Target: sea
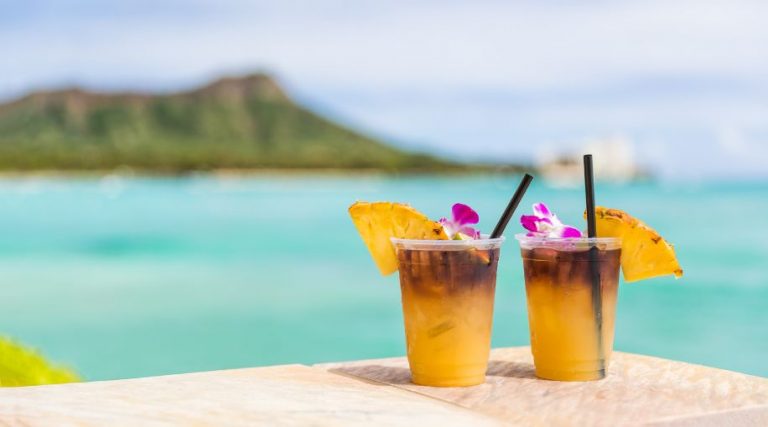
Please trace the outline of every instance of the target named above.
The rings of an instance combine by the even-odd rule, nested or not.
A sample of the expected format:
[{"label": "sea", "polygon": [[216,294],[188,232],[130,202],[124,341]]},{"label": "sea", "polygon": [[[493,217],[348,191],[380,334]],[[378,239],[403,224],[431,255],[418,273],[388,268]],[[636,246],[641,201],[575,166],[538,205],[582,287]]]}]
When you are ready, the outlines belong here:
[{"label": "sea", "polygon": [[[291,363],[313,363],[404,355],[405,350],[398,277],[381,277],[347,214],[347,207],[356,200],[407,202],[433,218],[449,215],[453,202],[469,204],[480,214],[480,230],[490,232],[519,181],[519,176],[494,174],[463,177],[356,175],[203,175],[178,178],[145,178],[125,174],[87,177],[28,176],[0,178],[0,333],[34,348],[52,360],[77,370],[87,381]],[[622,209],[650,224],[674,245],[686,275],[620,285],[615,349],[768,376],[768,182],[647,182],[622,185],[596,184],[597,204]],[[493,347],[528,345],[529,339],[521,260],[514,234],[522,230],[516,217],[508,226],[500,262],[494,316]],[[564,222],[583,227],[584,194],[581,188],[555,188],[535,179],[516,216],[543,200]]]}]

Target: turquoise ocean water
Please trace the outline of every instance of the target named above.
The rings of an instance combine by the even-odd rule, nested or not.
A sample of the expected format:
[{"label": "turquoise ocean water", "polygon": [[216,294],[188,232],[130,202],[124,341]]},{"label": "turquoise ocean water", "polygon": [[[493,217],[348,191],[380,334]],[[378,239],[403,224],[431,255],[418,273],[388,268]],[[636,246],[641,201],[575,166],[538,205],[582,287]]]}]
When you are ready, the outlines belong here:
[{"label": "turquoise ocean water", "polygon": [[[518,177],[494,176],[465,178],[297,177],[264,176],[255,178],[105,179],[6,178],[0,181],[0,334],[12,336],[71,366],[91,380],[118,378],[284,363],[306,363],[403,355],[404,345],[397,276],[380,277],[346,214],[346,207],[356,199],[406,201],[435,218],[446,215],[455,201],[467,202],[481,214],[481,229],[489,232],[518,182]],[[617,318],[616,349],[654,355],[768,376],[768,183],[710,184],[645,184],[622,186],[598,185],[598,204],[625,209],[648,222],[675,244],[686,275],[681,281],[667,278],[621,285]],[[495,314],[493,346],[525,345],[529,342],[521,264],[515,242],[508,240],[502,250]],[[582,225],[583,192],[548,188],[537,181],[526,196],[524,207],[543,200],[567,222]]]}]

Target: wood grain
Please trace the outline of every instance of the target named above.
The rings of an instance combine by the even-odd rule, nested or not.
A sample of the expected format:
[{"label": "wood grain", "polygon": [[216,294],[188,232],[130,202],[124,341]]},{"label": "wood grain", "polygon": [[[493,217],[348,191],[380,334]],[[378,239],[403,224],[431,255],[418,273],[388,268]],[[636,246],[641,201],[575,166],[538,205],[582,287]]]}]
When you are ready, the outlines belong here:
[{"label": "wood grain", "polygon": [[739,421],[733,425],[767,425],[762,423],[768,416],[768,380],[739,373],[645,356],[615,353],[606,378],[600,381],[574,383],[540,380],[535,378],[529,347],[517,347],[492,350],[486,384],[465,388],[432,388],[411,384],[407,361],[403,358],[373,360],[348,363],[317,365],[333,372],[356,376],[390,385],[456,404],[503,420],[509,423],[524,425],[627,425],[651,423],[677,425],[687,418],[697,417],[701,424],[709,418]]}]

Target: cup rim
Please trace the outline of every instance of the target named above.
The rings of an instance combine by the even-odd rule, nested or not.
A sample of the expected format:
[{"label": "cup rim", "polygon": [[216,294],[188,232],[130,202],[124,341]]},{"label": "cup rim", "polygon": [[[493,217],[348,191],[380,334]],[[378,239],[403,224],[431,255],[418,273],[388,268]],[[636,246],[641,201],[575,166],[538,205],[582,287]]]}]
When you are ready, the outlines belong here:
[{"label": "cup rim", "polygon": [[514,236],[516,240],[520,241],[533,242],[539,241],[554,242],[596,243],[616,243],[621,242],[621,238],[615,237],[595,237],[591,238],[587,237],[569,237],[565,238],[551,237],[530,236],[525,233],[519,233]]},{"label": "cup rim", "polygon": [[496,238],[491,238],[486,234],[479,239],[467,240],[444,240],[422,239],[404,239],[393,237],[390,238],[391,243],[396,247],[405,247],[409,249],[434,249],[439,248],[445,250],[459,250],[471,248],[481,248],[485,249],[498,248],[507,239],[503,236]]},{"label": "cup rim", "polygon": [[552,237],[530,236],[525,233],[520,233],[515,235],[515,239],[519,241],[521,245],[552,245],[563,244],[598,245],[620,246],[623,239],[616,237],[595,237],[591,238],[587,237],[572,237],[564,238]]}]

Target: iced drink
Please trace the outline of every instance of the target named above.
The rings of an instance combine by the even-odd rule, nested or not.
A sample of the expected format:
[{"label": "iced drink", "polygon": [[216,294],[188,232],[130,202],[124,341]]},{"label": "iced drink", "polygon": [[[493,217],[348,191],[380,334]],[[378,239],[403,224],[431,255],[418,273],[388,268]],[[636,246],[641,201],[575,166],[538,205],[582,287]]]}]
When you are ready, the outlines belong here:
[{"label": "iced drink", "polygon": [[469,386],[484,383],[490,348],[497,265],[502,238],[461,241],[451,240],[411,240],[391,239],[396,249],[401,289],[407,348],[407,355],[414,384],[433,386]]},{"label": "iced drink", "polygon": [[605,375],[605,369],[610,359],[613,344],[615,311],[621,250],[620,240],[615,238],[588,238],[565,239],[533,237],[518,235],[522,253],[529,318],[530,338],[536,373],[539,378],[563,381],[582,381],[602,379]]}]

